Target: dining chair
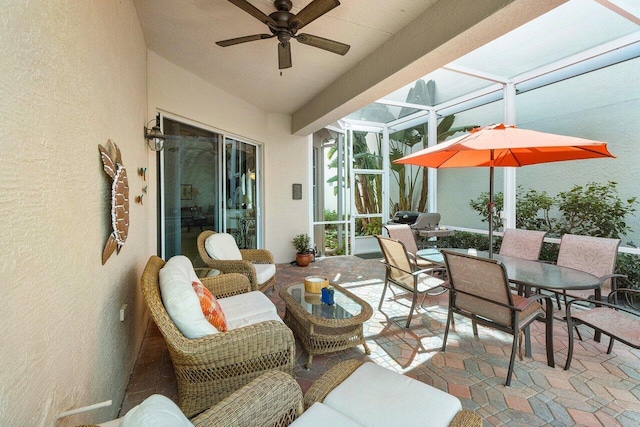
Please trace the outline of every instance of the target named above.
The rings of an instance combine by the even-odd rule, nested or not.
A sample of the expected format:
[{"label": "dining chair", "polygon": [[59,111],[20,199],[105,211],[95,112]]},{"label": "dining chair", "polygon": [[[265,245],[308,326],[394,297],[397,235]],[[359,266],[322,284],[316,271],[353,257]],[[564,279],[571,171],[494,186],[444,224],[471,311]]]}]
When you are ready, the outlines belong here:
[{"label": "dining chair", "polygon": [[566,314],[568,325],[568,334],[569,338],[567,358],[564,370],[569,370],[573,355],[574,343],[573,331],[575,325],[585,325],[594,329],[594,333],[602,333],[610,337],[607,354],[612,352],[614,341],[619,341],[635,349],[640,349],[640,315],[638,311],[632,308],[633,304],[616,304],[618,294],[624,294],[625,302],[640,297],[640,290],[628,289],[613,290],[609,295],[606,302],[589,300],[597,307],[587,310],[572,310],[574,304],[584,300],[575,298],[566,307]]},{"label": "dining chair", "polygon": [[[576,291],[562,291],[565,305],[567,304],[567,296],[575,298],[600,300],[616,288],[616,278],[624,277],[626,276],[614,273],[620,239],[616,239],[566,234],[562,236],[556,265],[583,271],[600,278],[601,285],[594,290]],[[559,309],[560,304],[557,292],[556,295]]]},{"label": "dining chair", "polygon": [[384,286],[378,308],[380,310],[388,287],[393,284],[406,290],[412,292],[412,303],[405,328],[409,327],[416,304],[418,294],[423,294],[423,301],[427,294],[436,295],[446,291],[442,286],[446,281],[432,275],[436,272],[444,272],[444,267],[435,267],[424,269],[420,269],[416,264],[412,262],[406,249],[404,244],[400,241],[381,236],[376,236],[385,260],[386,270]]},{"label": "dining chair", "polygon": [[546,232],[542,231],[518,229],[509,228],[504,231],[499,253],[501,255],[530,260],[538,260]]},{"label": "dining chair", "polygon": [[[552,302],[548,295],[537,294],[526,298],[511,292],[506,269],[499,260],[478,257],[466,254],[442,250],[449,280],[445,287],[449,288],[449,307],[442,348],[445,352],[450,325],[455,313],[471,319],[474,336],[478,336],[477,324],[499,330],[513,335],[512,349],[505,386],[510,386],[521,331],[528,335],[529,325],[536,319],[544,320],[546,327],[546,342],[547,364],[554,368],[554,360],[552,332],[553,327]],[[545,302],[543,307],[541,300]]]},{"label": "dining chair", "polygon": [[433,267],[434,264],[417,256],[418,247],[416,240],[415,231],[407,224],[387,224],[383,226],[387,231],[388,234],[391,239],[397,240],[403,243],[412,263],[422,268],[426,268]]}]

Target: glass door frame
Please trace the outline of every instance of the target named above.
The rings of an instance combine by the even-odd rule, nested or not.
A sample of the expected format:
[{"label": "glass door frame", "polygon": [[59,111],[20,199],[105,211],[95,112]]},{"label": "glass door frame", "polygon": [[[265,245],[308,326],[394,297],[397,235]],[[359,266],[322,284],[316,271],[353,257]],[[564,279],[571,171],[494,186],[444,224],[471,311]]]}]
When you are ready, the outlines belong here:
[{"label": "glass door frame", "polygon": [[221,146],[221,166],[222,176],[220,182],[222,189],[221,193],[223,200],[220,208],[223,228],[227,233],[229,229],[227,212],[230,208],[227,206],[229,197],[226,184],[229,178],[227,174],[226,146],[228,139],[255,147],[256,151],[255,168],[255,179],[256,191],[254,205],[256,228],[255,232],[256,244],[256,248],[262,248],[263,240],[262,208],[263,198],[262,190],[263,188],[262,182],[263,152],[262,144],[250,140],[246,138],[226,133],[221,133],[222,137]]},{"label": "glass door frame", "polygon": [[[164,118],[202,129],[206,131],[215,133],[221,136],[217,146],[220,153],[218,166],[221,174],[218,180],[218,193],[222,199],[218,205],[216,213],[222,221],[219,222],[221,229],[216,232],[226,232],[227,226],[225,210],[227,202],[226,185],[226,168],[225,143],[227,138],[231,138],[241,142],[253,145],[257,147],[256,164],[256,246],[261,249],[264,239],[264,228],[262,212],[263,195],[264,187],[262,169],[263,171],[264,151],[263,144],[245,137],[226,132],[187,118],[157,110],[156,114],[160,115],[160,129],[164,134]],[[157,177],[156,181],[157,189],[157,209],[156,214],[158,219],[157,232],[157,250],[161,258],[166,259],[166,244],[165,240],[166,234],[165,222],[166,218],[164,194],[165,190],[163,179],[165,173],[164,166],[164,149],[156,155]]]},{"label": "glass door frame", "polygon": [[[344,249],[344,255],[350,255],[352,246],[350,238],[351,234],[351,204],[349,186],[347,179],[351,166],[346,134],[346,130],[327,125],[326,129],[336,134],[336,148],[337,164],[336,173],[337,178],[336,187],[337,191],[336,204],[337,219],[333,221],[325,221],[317,207],[320,198],[324,198],[325,182],[320,182],[319,177],[324,175],[319,175],[318,169],[325,167],[325,158],[322,151],[324,146],[314,147],[312,142],[309,148],[313,158],[310,169],[312,173],[310,181],[312,189],[313,198],[310,209],[312,221],[311,230],[312,236],[316,236],[316,226],[336,225],[338,249]],[[320,249],[319,253],[324,255],[324,249]],[[320,242],[314,240],[314,245]],[[324,211],[324,202],[321,203]],[[344,248],[340,247],[344,242]]]},{"label": "glass door frame", "polygon": [[[356,255],[362,253],[366,253],[377,252],[379,248],[377,241],[373,241],[374,236],[355,236],[356,222],[359,218],[380,218],[381,224],[381,228],[386,223],[385,218],[390,218],[389,211],[389,172],[390,168],[389,153],[389,135],[388,128],[382,128],[378,126],[369,126],[357,124],[347,124],[347,150],[348,156],[347,163],[349,167],[350,198],[351,202],[349,220],[350,218],[350,255]],[[354,154],[353,143],[353,132],[360,132],[377,133],[382,135],[381,145],[382,169],[357,169],[353,167],[353,158]],[[382,179],[381,188],[381,202],[382,212],[371,214],[358,214],[355,202],[356,174],[376,175],[380,175]],[[364,244],[357,244],[355,243],[362,240]],[[366,237],[371,237],[365,241]]]}]

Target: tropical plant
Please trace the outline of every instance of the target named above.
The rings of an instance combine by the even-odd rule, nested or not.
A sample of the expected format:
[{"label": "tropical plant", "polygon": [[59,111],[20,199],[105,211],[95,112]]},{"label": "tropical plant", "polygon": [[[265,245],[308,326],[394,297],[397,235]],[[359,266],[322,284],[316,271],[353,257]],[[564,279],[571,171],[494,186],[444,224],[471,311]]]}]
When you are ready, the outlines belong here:
[{"label": "tropical plant", "polygon": [[299,234],[294,237],[292,241],[293,244],[296,249],[296,253],[301,254],[305,254],[310,252],[310,238],[308,234]]}]

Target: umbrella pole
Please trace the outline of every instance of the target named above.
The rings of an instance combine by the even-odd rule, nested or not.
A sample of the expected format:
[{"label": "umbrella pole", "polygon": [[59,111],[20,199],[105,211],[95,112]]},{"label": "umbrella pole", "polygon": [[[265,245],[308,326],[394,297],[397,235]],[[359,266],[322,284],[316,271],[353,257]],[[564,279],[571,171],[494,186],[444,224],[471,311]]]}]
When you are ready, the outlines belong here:
[{"label": "umbrella pole", "polygon": [[[489,199],[489,203],[487,206],[488,210],[489,230],[489,258],[493,258],[493,223],[494,201],[494,168],[492,165],[490,168],[490,178]],[[493,151],[492,153],[492,161],[493,159]]]}]

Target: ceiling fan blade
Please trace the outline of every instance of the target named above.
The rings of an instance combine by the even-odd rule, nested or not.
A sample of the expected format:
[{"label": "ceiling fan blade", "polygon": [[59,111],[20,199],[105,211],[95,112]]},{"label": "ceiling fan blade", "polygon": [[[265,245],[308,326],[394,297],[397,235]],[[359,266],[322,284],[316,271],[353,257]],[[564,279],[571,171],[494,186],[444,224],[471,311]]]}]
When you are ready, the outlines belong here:
[{"label": "ceiling fan blade", "polygon": [[215,42],[218,46],[225,47],[230,46],[242,43],[271,38],[275,37],[275,35],[267,34],[257,34],[255,35],[245,36],[241,37],[224,40]]},{"label": "ceiling fan blade", "polygon": [[311,46],[329,51],[340,55],[344,55],[350,50],[350,45],[349,45],[332,40],[321,37],[308,34],[301,34],[295,37],[301,43],[306,44]]},{"label": "ceiling fan blade", "polygon": [[227,0],[243,10],[273,29],[277,28],[277,23],[269,16],[265,14],[246,0]]},{"label": "ceiling fan blade", "polygon": [[291,24],[295,26],[298,30],[302,28],[319,17],[341,4],[338,0],[314,0],[291,19]]},{"label": "ceiling fan blade", "polygon": [[279,69],[283,69],[292,67],[291,52],[291,47],[289,42],[284,43],[278,43],[278,55]]}]

